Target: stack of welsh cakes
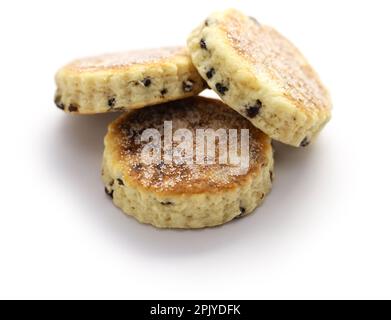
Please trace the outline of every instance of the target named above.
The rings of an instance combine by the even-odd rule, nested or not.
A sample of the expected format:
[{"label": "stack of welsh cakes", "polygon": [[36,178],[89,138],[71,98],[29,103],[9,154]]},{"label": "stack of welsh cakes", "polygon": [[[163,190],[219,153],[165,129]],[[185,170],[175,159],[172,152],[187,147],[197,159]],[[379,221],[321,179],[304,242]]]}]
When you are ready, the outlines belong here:
[{"label": "stack of welsh cakes", "polygon": [[[215,226],[249,214],[260,205],[271,189],[273,178],[273,160],[272,139],[296,147],[308,147],[331,117],[331,103],[329,95],[315,71],[295,46],[275,30],[235,10],[231,9],[212,14],[190,34],[186,47],[172,47],[111,54],[77,60],[60,69],[56,75],[57,90],[55,100],[57,107],[70,114],[93,114],[116,111],[123,112],[109,127],[104,142],[105,146],[102,169],[102,176],[106,192],[118,207],[141,222],[164,228],[199,228]],[[207,88],[216,92],[221,99],[210,99],[197,95]]]}]

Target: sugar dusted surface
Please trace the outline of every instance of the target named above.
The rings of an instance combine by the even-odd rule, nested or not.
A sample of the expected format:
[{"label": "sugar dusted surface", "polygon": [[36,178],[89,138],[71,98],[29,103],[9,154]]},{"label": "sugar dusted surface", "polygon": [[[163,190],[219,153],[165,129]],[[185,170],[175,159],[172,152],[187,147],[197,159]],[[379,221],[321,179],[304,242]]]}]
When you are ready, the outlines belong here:
[{"label": "sugar dusted surface", "polygon": [[[128,114],[113,123],[110,128],[115,146],[121,160],[121,164],[127,174],[124,178],[148,188],[156,191],[178,193],[200,193],[206,190],[210,192],[229,189],[241,184],[250,174],[259,169],[266,160],[265,152],[271,148],[269,138],[256,128],[247,120],[217,100],[196,97],[168,103],[164,105],[145,108]],[[194,137],[196,129],[249,129],[250,137],[250,163],[248,172],[244,174],[239,174],[237,166],[226,164],[210,164],[166,163],[162,161],[158,163],[147,165],[141,162],[141,151],[144,145],[139,143],[142,132],[148,128],[154,128],[163,134],[163,122],[172,119],[174,133],[177,128],[186,128],[192,131]],[[218,143],[216,139],[216,160],[219,156]],[[196,143],[193,138],[194,151]],[[238,142],[240,136],[238,131]],[[163,153],[163,142],[161,152]]]},{"label": "sugar dusted surface", "polygon": [[67,66],[71,71],[96,71],[103,70],[120,69],[139,64],[146,64],[157,63],[161,61],[172,57],[176,55],[184,55],[186,50],[182,47],[163,47],[165,48],[160,48],[145,50],[140,50],[108,54],[80,59],[76,60]]},{"label": "sugar dusted surface", "polygon": [[285,96],[294,103],[297,107],[311,109],[318,109],[330,108],[330,104],[328,93],[320,81],[317,75],[297,48],[292,43],[271,27],[265,26],[235,10],[229,10],[225,12],[224,16],[216,21],[218,27],[222,30],[231,46],[243,57],[253,65],[256,72],[269,78],[277,85]]}]

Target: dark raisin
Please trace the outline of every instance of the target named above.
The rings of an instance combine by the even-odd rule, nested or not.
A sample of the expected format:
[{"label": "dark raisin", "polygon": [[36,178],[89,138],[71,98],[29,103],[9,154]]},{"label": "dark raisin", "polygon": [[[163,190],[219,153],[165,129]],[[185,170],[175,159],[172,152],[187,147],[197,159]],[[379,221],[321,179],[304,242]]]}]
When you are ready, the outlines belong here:
[{"label": "dark raisin", "polygon": [[132,167],[136,172],[137,172],[141,170],[143,166],[141,165],[143,164],[138,163],[136,164]]},{"label": "dark raisin", "polygon": [[152,82],[150,78],[146,77],[148,78],[143,79],[142,82],[145,87],[149,87],[150,86]]},{"label": "dark raisin", "polygon": [[123,180],[119,178],[118,177],[117,181],[119,185],[123,186],[124,184]]},{"label": "dark raisin", "polygon": [[112,97],[108,99],[107,103],[110,108],[113,108],[115,106],[116,102],[116,101],[115,97]]},{"label": "dark raisin", "polygon": [[164,162],[163,161],[159,162],[156,166],[156,167],[160,172],[164,167]]},{"label": "dark raisin", "polygon": [[215,72],[215,70],[216,69],[212,68],[208,71],[207,71],[206,75],[208,79],[210,79],[214,76]]},{"label": "dark raisin", "polygon": [[252,118],[253,118],[259,114],[260,110],[262,107],[262,103],[259,99],[258,101],[257,99],[256,104],[252,105],[246,107],[246,113],[247,117]]},{"label": "dark raisin", "polygon": [[163,205],[173,205],[174,203],[170,201],[165,201],[160,203]]},{"label": "dark raisin", "polygon": [[216,83],[215,87],[218,92],[222,95],[226,95],[224,94],[229,90],[228,87],[227,87],[220,83]]},{"label": "dark raisin", "polygon": [[56,104],[56,105],[59,109],[64,110],[65,108],[64,104],[62,103],[58,103],[60,104]]},{"label": "dark raisin", "polygon": [[64,110],[65,108],[64,104],[62,103],[56,103],[56,105],[59,109]]},{"label": "dark raisin", "polygon": [[209,21],[207,20],[205,20],[204,24],[205,26],[209,26]]},{"label": "dark raisin", "polygon": [[168,90],[165,88],[160,91],[160,92],[163,97],[166,93],[167,95]]},{"label": "dark raisin", "polygon": [[273,172],[271,171],[269,171],[270,177],[270,179],[273,183],[274,177]]},{"label": "dark raisin", "polygon": [[203,49],[207,50],[207,46],[205,41],[206,40],[202,39],[200,41],[200,47]]},{"label": "dark raisin", "polygon": [[306,137],[307,138],[304,138],[300,145],[302,147],[306,147],[310,144],[310,140]]},{"label": "dark raisin", "polygon": [[246,211],[244,207],[240,207],[239,210],[240,208],[240,213],[235,217],[236,219],[240,218],[244,215]]},{"label": "dark raisin", "polygon": [[105,193],[112,198],[113,198],[113,194],[114,190],[109,191],[105,186]]},{"label": "dark raisin", "polygon": [[70,104],[68,108],[69,112],[77,112],[78,110],[78,106],[75,104]]},{"label": "dark raisin", "polygon": [[64,110],[65,106],[64,105],[61,101],[61,96],[56,96],[55,99],[55,104],[59,109]]},{"label": "dark raisin", "polygon": [[184,92],[191,92],[193,88],[194,84],[195,83],[191,80],[187,80],[182,83],[182,87]]}]

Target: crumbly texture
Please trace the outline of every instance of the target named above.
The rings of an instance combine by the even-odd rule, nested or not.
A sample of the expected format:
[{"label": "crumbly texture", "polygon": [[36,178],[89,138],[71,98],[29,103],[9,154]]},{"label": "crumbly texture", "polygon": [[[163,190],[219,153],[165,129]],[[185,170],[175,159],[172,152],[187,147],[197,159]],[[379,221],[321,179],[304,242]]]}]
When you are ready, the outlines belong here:
[{"label": "crumbly texture", "polygon": [[[124,114],[110,125],[105,140],[102,175],[105,186],[106,193],[113,198],[113,202],[127,214],[133,216],[140,222],[150,224],[160,228],[201,228],[215,226],[225,223],[235,218],[250,214],[263,200],[271,188],[273,176],[273,154],[270,139],[247,120],[219,101],[200,97],[195,97],[167,103],[162,107],[154,106]],[[238,168],[231,164],[220,164],[174,163],[165,161],[164,157],[157,163],[146,165],[141,160],[141,151],[144,145],[138,142],[145,128],[153,128],[163,133],[163,122],[172,120],[173,132],[180,128],[187,128],[194,134],[197,129],[249,129],[249,166],[247,171],[239,173]],[[220,156],[217,139],[215,139],[216,159]],[[164,135],[162,135],[162,156],[164,145]],[[237,139],[240,143],[240,132]]]},{"label": "crumbly texture", "polygon": [[248,119],[257,127],[274,139],[293,146],[308,146],[331,117],[331,101],[328,93],[314,70],[296,47],[273,28],[260,24],[254,19],[243,14],[236,10],[231,9],[226,11],[212,14],[198,28],[193,31],[188,39],[188,47],[194,64],[203,78],[207,81],[208,85],[221,97],[224,102]]},{"label": "crumbly texture", "polygon": [[60,69],[56,75],[57,90],[55,96],[55,103],[57,107],[69,113],[90,114],[136,109],[146,106],[196,95],[205,88],[205,82],[199,75],[192,63],[186,48],[178,47],[164,48],[125,52],[86,58],[74,61]]}]

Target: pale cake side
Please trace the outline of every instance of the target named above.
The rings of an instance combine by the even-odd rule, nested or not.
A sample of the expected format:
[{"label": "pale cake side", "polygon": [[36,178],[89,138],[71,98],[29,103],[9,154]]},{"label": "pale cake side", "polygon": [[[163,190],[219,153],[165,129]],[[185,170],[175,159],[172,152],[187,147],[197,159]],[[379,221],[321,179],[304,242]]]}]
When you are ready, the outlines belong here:
[{"label": "pale cake side", "polygon": [[205,88],[205,84],[192,63],[186,49],[181,47],[164,48],[117,53],[75,60],[59,70],[56,75],[57,88],[55,98],[56,105],[61,109],[70,113],[89,114],[136,109],[146,106],[196,95]]},{"label": "pale cake side", "polygon": [[314,70],[296,47],[279,33],[272,28],[261,24],[254,19],[243,14],[236,10],[231,9],[226,11],[212,14],[197,29],[193,31],[188,40],[188,46],[193,62],[201,75],[228,105],[249,119],[252,123],[274,139],[295,146],[307,146],[331,117],[331,102],[328,92]]},{"label": "pale cake side", "polygon": [[[126,213],[134,217],[141,222],[164,228],[199,228],[218,225],[252,212],[263,200],[271,188],[273,173],[273,152],[269,138],[245,119],[219,101],[200,97],[194,97],[178,101],[166,103],[162,106],[149,107],[125,114],[111,124],[105,139],[105,147],[102,173],[107,193],[113,197],[114,203]],[[249,155],[249,167],[247,173],[241,174],[229,164],[168,163],[164,161],[147,165],[142,163],[141,158],[142,145],[136,143],[144,130],[153,128],[163,133],[163,121],[172,121],[173,131],[182,128],[188,128],[192,133],[201,128],[217,130],[221,128],[232,129],[248,129],[250,134]]]}]

